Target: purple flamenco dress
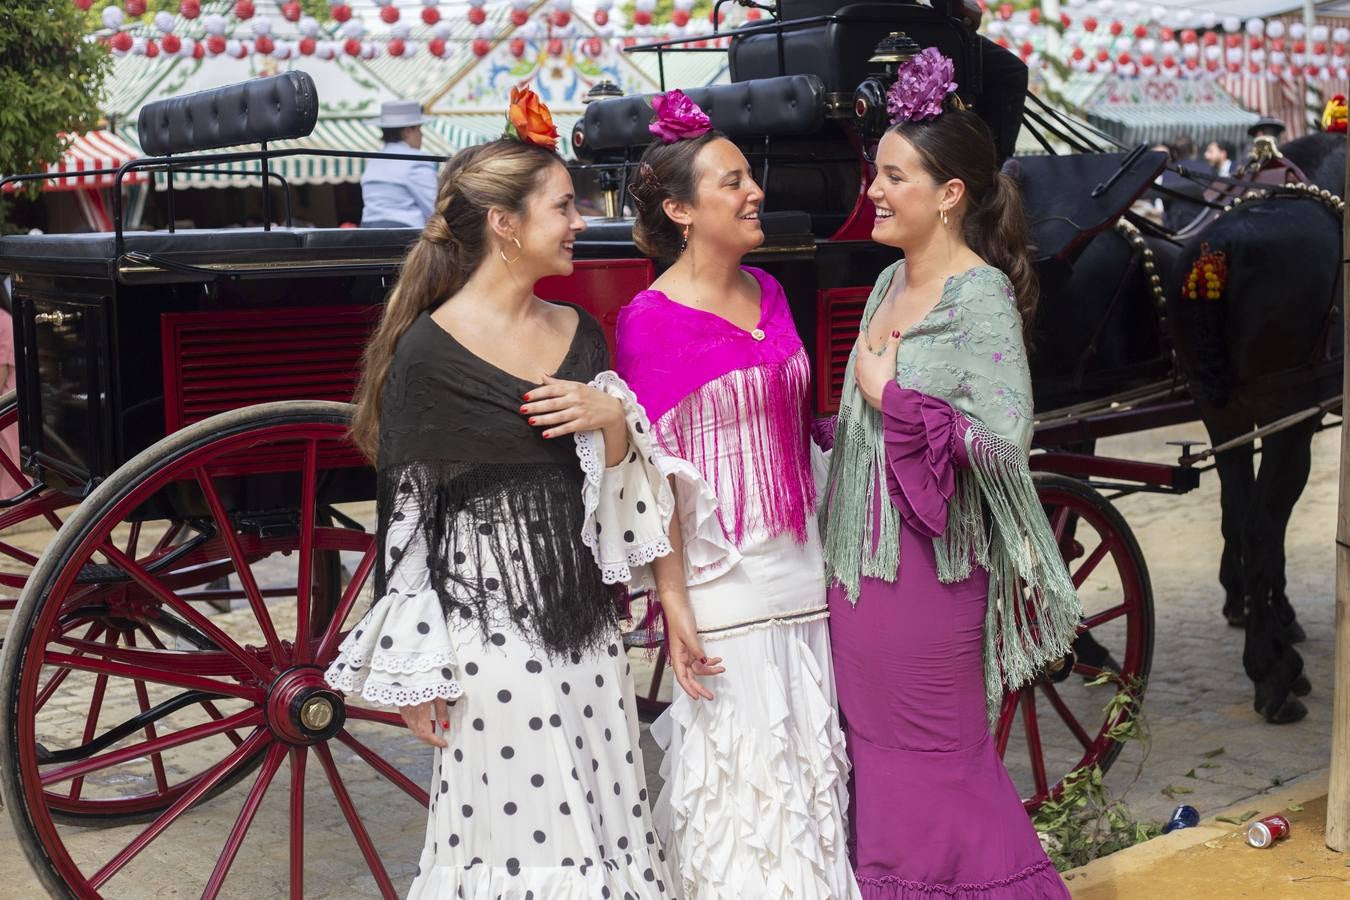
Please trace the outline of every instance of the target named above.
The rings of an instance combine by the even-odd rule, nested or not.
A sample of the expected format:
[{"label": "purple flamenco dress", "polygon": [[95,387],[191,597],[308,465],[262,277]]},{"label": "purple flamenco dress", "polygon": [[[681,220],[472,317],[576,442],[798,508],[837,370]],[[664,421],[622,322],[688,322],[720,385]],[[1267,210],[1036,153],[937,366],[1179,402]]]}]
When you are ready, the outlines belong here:
[{"label": "purple flamenco dress", "polygon": [[989,572],[977,566],[966,580],[945,584],[939,579],[933,539],[944,530],[957,469],[970,467],[965,436],[971,421],[945,402],[891,382],[883,394],[884,476],[887,490],[873,492],[872,518],[880,519],[880,503],[893,503],[899,513],[900,565],[892,582],[863,575],[856,606],[836,581],[830,592],[830,627],[838,695],[854,772],[853,821],[856,877],[864,898],[871,900],[1038,900],[1069,897],[1068,890],[1045,854],[998,754],[988,726],[983,656],[989,588]]}]

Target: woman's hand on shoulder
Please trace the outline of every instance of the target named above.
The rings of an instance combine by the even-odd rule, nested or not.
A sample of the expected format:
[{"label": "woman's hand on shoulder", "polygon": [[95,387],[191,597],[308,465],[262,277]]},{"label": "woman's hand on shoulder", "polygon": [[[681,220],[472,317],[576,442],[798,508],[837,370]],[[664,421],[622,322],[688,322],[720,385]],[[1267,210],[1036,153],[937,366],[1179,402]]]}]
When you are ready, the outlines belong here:
[{"label": "woman's hand on shoulder", "polygon": [[900,342],[900,331],[892,331],[880,355],[874,353],[868,343],[866,332],[862,331],[858,337],[854,377],[864,400],[874,409],[881,409],[882,395],[886,384],[894,380],[896,376],[896,359]]},{"label": "woman's hand on shoulder", "polygon": [[546,439],[570,433],[607,429],[624,422],[624,407],[618,399],[605,392],[582,383],[558,379],[545,375],[540,386],[532,389],[525,395],[520,411],[528,417],[529,424],[541,428]]}]

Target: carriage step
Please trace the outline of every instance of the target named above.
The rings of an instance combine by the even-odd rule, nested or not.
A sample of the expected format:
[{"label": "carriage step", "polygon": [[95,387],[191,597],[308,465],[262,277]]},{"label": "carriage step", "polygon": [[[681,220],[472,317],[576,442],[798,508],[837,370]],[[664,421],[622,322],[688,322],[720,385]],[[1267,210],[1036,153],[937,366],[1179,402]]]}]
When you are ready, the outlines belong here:
[{"label": "carriage step", "polygon": [[111,565],[89,562],[83,565],[77,578],[77,584],[98,584],[123,583],[131,580],[129,576],[121,569]]}]

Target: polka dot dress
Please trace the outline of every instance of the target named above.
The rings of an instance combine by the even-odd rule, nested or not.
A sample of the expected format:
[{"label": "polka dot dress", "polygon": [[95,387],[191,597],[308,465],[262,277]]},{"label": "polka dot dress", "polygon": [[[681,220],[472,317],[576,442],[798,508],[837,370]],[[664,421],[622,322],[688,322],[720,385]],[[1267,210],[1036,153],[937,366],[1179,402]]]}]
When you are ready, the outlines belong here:
[{"label": "polka dot dress", "polygon": [[485,643],[476,622],[451,623],[451,634],[459,659],[459,678],[465,693],[452,708],[448,749],[435,752],[427,840],[409,898],[592,900],[596,898],[662,898],[675,896],[650,817],[628,666],[618,638],[595,651],[552,660],[535,651],[513,630],[494,631]]}]

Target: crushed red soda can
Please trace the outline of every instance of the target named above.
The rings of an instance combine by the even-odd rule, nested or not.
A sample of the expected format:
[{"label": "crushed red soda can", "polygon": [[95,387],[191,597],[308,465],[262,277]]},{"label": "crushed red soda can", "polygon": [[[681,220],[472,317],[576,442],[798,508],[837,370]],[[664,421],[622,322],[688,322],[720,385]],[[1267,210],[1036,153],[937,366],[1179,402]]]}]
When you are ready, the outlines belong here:
[{"label": "crushed red soda can", "polygon": [[1266,848],[1287,837],[1290,832],[1290,824],[1287,818],[1281,815],[1272,815],[1260,819],[1252,823],[1247,830],[1247,841],[1253,848]]}]

